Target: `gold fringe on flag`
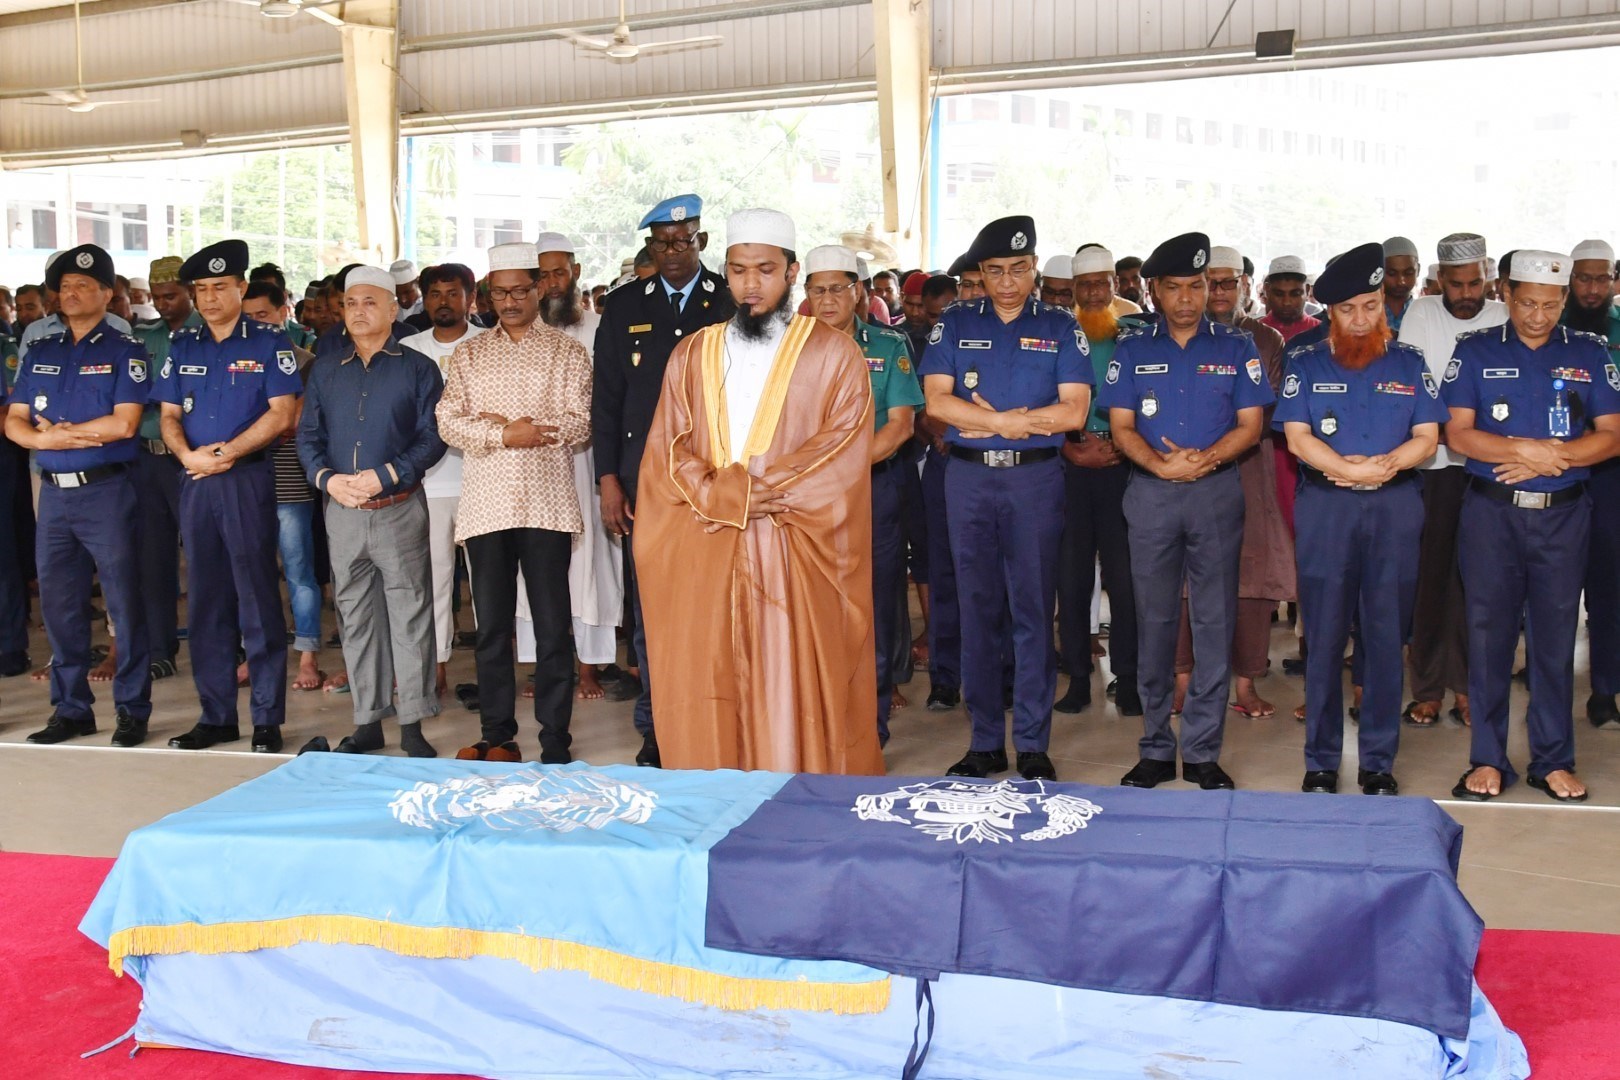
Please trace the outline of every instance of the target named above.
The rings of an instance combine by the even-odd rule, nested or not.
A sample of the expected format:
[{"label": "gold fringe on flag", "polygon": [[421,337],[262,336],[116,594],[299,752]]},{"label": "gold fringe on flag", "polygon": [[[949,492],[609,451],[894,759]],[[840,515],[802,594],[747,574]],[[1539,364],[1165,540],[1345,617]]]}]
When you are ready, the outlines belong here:
[{"label": "gold fringe on flag", "polygon": [[399,955],[435,959],[464,959],[482,955],[517,961],[533,971],[572,970],[616,986],[730,1010],[785,1009],[852,1014],[881,1013],[889,1003],[890,979],[856,983],[817,983],[807,979],[779,980],[735,977],[682,966],[641,959],[594,946],[518,934],[447,927],[419,927],[354,916],[308,915],[276,920],[205,925],[194,923],[133,927],[114,932],[109,943],[109,967],[121,977],[125,957],[189,953],[212,955],[288,947],[299,943],[350,944],[378,947]]}]

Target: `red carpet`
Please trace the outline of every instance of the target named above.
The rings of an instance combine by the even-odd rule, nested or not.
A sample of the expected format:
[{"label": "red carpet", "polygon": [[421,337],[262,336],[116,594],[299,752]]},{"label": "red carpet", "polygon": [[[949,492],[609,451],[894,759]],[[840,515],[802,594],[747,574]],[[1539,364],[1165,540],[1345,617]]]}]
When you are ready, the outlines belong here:
[{"label": "red carpet", "polygon": [[[77,924],[111,865],[112,860],[0,853],[0,1061],[5,1075],[40,1080],[116,1077],[134,1080],[368,1080],[393,1075],[296,1067],[197,1051],[145,1050],[129,1059],[129,1043],[85,1062],[77,1056],[127,1031],[135,1017],[140,992],[131,979],[116,979],[106,967],[104,952],[77,932]],[[1476,977],[1508,1027],[1518,1032],[1527,1045],[1535,1080],[1595,1080],[1620,1074],[1620,935],[1487,930]]]}]

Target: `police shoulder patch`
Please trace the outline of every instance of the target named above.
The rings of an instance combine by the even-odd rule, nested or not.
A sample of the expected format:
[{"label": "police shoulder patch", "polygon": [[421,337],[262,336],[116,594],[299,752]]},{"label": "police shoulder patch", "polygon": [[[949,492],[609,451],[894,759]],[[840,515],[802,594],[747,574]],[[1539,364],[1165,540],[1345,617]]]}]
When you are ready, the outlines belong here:
[{"label": "police shoulder patch", "polygon": [[1300,390],[1300,380],[1297,374],[1293,372],[1289,372],[1284,382],[1283,395],[1286,398],[1293,398],[1297,396]]},{"label": "police shoulder patch", "polygon": [[1610,362],[1605,365],[1606,374],[1608,385],[1615,391],[1620,392],[1620,368],[1614,362]]},{"label": "police shoulder patch", "polygon": [[295,374],[297,370],[295,354],[289,350],[278,350],[276,354],[278,368],[284,374],[290,375]]},{"label": "police shoulder patch", "polygon": [[897,365],[900,372],[904,374],[910,374],[912,370],[912,366],[908,356],[902,354],[897,359]]},{"label": "police shoulder patch", "polygon": [[1431,398],[1438,398],[1438,387],[1432,375],[1425,370],[1422,374],[1421,378],[1424,386]]},{"label": "police shoulder patch", "polygon": [[131,357],[128,362],[129,377],[136,383],[143,383],[147,380],[148,368],[146,359]]},{"label": "police shoulder patch", "polygon": [[1246,364],[1246,371],[1251,380],[1254,384],[1259,385],[1263,376],[1263,369],[1260,360],[1256,357],[1248,360]]},{"label": "police shoulder patch", "polygon": [[1105,381],[1109,384],[1116,384],[1120,374],[1121,366],[1120,362],[1117,358],[1110,360],[1105,377]]},{"label": "police shoulder patch", "polygon": [[944,329],[943,321],[935,324],[930,331],[927,340],[929,344],[937,344],[943,339]]},{"label": "police shoulder patch", "polygon": [[1455,381],[1459,377],[1461,366],[1461,361],[1453,357],[1448,363],[1444,375],[1444,381],[1448,383]]},{"label": "police shoulder patch", "polygon": [[172,358],[166,358],[164,364],[160,370],[159,377],[165,379],[169,378],[173,369],[173,363]]}]

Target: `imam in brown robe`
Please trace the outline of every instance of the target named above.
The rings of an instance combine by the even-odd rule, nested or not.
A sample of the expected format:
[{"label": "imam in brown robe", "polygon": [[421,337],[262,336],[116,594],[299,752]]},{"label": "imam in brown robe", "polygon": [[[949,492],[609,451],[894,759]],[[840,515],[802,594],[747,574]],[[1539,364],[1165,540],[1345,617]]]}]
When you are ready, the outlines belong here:
[{"label": "imam in brown robe", "polygon": [[[876,684],[872,609],[870,480],[871,398],[867,364],[853,339],[801,315],[791,320],[773,359],[745,446],[733,456],[725,395],[725,322],[686,338],[671,356],[642,462],[633,536],[662,764],[670,768],[726,768],[875,775],[885,771],[874,724]],[[750,475],[789,497],[787,512],[748,521]]]}]

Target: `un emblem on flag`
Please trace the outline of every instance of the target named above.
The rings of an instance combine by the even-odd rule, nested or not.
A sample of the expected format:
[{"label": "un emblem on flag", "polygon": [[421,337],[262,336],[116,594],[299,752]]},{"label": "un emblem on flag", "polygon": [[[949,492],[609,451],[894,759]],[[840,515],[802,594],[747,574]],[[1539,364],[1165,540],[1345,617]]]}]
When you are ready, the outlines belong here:
[{"label": "un emblem on flag", "polygon": [[466,776],[444,782],[419,782],[409,790],[400,791],[388,806],[399,823],[430,830],[454,831],[479,822],[496,832],[540,828],[566,833],[581,828],[600,830],[615,820],[638,825],[647,822],[656,808],[658,794],[634,782],[622,781],[595,771],[561,772],[532,766],[504,774]]},{"label": "un emblem on flag", "polygon": [[[1042,841],[1067,836],[1087,827],[1092,818],[1103,811],[1101,807],[1081,797],[1048,791],[1045,781],[1001,781],[994,784],[980,784],[952,779],[906,785],[888,793],[859,795],[851,809],[860,820],[903,824],[943,841],[954,840],[957,844],[1014,841]],[[1020,817],[1045,816],[1045,825],[1018,833]]]}]

